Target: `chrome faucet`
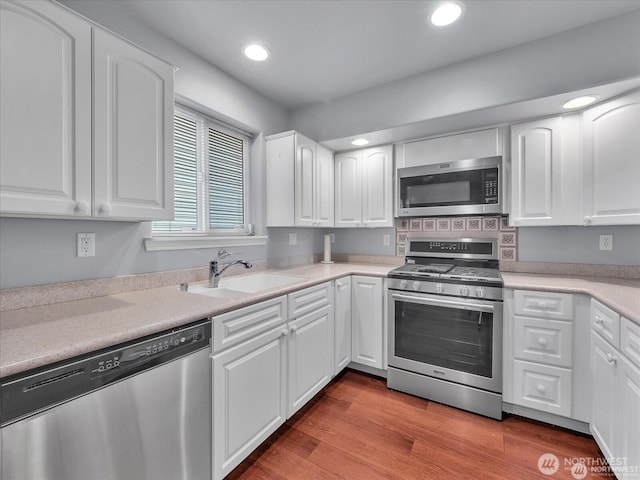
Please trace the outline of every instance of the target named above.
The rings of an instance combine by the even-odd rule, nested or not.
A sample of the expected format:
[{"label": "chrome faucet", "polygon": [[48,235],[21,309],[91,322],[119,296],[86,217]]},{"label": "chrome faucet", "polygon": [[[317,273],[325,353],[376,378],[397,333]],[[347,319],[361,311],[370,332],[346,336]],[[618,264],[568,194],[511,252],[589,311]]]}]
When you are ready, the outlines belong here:
[{"label": "chrome faucet", "polygon": [[228,252],[224,249],[220,249],[216,259],[210,262],[209,275],[209,288],[217,288],[221,277],[224,272],[230,267],[237,264],[242,264],[246,268],[252,268],[253,264],[250,262],[242,260],[238,260],[224,265],[224,266],[220,271],[218,260],[225,258],[233,254]]}]

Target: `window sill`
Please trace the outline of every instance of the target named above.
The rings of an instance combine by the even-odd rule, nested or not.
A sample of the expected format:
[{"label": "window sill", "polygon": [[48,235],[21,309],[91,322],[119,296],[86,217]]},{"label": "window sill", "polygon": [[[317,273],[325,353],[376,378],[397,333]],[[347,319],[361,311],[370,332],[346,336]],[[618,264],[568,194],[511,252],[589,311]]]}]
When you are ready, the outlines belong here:
[{"label": "window sill", "polygon": [[263,236],[248,235],[244,236],[195,236],[191,237],[179,236],[171,236],[147,238],[144,239],[145,251],[158,251],[179,250],[194,249],[213,248],[237,246],[255,246],[266,245],[269,236]]}]

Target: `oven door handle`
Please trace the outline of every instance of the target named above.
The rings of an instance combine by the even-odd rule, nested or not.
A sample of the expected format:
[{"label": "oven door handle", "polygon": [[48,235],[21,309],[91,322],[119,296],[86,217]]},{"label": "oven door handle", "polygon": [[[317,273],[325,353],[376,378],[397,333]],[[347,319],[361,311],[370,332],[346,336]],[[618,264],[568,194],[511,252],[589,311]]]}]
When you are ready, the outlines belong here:
[{"label": "oven door handle", "polygon": [[490,304],[470,303],[460,302],[436,298],[427,298],[419,296],[408,295],[396,293],[392,293],[392,297],[394,300],[411,302],[434,306],[441,306],[459,309],[477,311],[489,313],[494,313],[494,306]]}]

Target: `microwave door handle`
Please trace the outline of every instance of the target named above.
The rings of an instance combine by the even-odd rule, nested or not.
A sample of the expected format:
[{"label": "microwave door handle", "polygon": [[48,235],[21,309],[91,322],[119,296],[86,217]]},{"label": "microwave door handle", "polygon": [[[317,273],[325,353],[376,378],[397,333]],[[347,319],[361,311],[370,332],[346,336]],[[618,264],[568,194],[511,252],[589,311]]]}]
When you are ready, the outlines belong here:
[{"label": "microwave door handle", "polygon": [[393,300],[405,301],[413,303],[418,303],[426,305],[449,307],[453,308],[483,312],[488,313],[493,313],[494,309],[493,305],[487,304],[470,303],[462,302],[458,302],[450,300],[430,298],[394,293],[392,295]]}]

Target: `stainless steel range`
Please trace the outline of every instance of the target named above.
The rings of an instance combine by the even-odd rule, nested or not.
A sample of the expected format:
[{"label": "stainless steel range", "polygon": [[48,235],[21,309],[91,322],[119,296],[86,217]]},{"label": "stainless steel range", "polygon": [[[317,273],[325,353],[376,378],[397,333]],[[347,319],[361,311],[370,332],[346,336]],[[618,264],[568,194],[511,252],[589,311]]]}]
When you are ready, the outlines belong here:
[{"label": "stainless steel range", "polygon": [[502,280],[499,270],[497,239],[445,239],[411,238],[407,240],[405,264],[389,273],[388,387],[394,389],[498,419],[502,419],[502,335],[503,307]]}]

